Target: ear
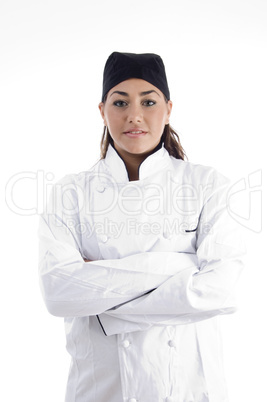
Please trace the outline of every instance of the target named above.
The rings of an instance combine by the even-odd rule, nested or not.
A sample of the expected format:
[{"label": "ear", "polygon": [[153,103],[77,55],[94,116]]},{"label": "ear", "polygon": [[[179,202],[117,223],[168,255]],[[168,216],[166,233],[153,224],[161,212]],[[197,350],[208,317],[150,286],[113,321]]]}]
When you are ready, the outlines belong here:
[{"label": "ear", "polygon": [[167,104],[167,115],[165,124],[169,124],[169,121],[171,114],[173,104],[172,101],[169,100]]},{"label": "ear", "polygon": [[104,103],[102,102],[100,103],[99,103],[98,107],[100,111],[101,116],[104,122],[104,125],[108,125],[106,123],[104,109]]}]

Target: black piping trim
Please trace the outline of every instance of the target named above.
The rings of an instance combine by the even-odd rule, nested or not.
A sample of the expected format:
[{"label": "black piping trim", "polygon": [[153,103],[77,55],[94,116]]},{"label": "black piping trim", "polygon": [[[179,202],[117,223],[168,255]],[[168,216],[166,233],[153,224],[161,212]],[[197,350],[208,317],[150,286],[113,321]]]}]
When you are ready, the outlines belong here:
[{"label": "black piping trim", "polygon": [[194,232],[198,229],[196,228],[192,230],[185,230],[186,233]]},{"label": "black piping trim", "polygon": [[[123,162],[128,176],[129,181],[130,181],[129,174],[124,160],[116,149],[113,142],[112,144],[111,142],[111,145],[117,154]],[[163,143],[162,138],[159,143],[154,149],[155,150],[152,150],[149,156],[161,149]],[[139,174],[139,173],[141,165],[144,161],[142,161],[140,165],[138,167],[138,176]]]},{"label": "black piping trim", "polygon": [[98,315],[96,315],[97,318],[102,330],[103,331],[105,336],[107,336],[107,335],[101,322]]},{"label": "black piping trim", "polygon": [[[163,144],[162,138],[162,136],[159,143],[154,149],[153,149],[149,155],[149,156],[155,153],[161,149],[162,147],[162,142]],[[138,175],[139,177],[140,168],[142,164],[145,160],[143,160],[139,166],[138,169]]]}]

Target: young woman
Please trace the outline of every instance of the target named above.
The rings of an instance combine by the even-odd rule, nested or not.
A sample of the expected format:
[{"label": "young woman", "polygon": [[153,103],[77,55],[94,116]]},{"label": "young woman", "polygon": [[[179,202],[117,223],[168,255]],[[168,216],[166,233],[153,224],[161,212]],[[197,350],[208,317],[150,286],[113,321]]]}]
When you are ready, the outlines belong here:
[{"label": "young woman", "polygon": [[153,54],[135,54],[114,52],[108,59],[104,70],[103,95],[99,108],[105,127],[101,145],[102,158],[91,170],[66,177],[54,186],[50,204],[40,220],[40,282],[46,306],[51,314],[65,318],[67,348],[72,358],[66,397],[66,402],[224,402],[228,401],[223,373],[221,344],[218,329],[218,316],[235,311],[233,291],[242,268],[241,258],[243,250],[235,223],[227,212],[227,196],[229,181],[213,169],[184,161],[184,153],[178,137],[169,124],[172,107],[164,66],[160,56]]}]

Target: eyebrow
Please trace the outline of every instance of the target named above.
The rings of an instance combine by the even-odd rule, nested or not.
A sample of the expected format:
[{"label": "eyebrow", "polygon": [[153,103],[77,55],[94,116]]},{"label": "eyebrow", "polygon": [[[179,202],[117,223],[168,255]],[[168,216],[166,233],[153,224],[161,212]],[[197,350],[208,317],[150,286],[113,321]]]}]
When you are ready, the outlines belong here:
[{"label": "eyebrow", "polygon": [[[156,93],[160,98],[160,94],[154,90],[148,90],[150,91],[145,91],[140,93],[139,95],[141,96],[145,96],[150,94],[152,93]],[[118,94],[122,96],[129,97],[129,94],[125,92],[119,91],[115,91],[109,96],[112,96],[114,94]]]}]

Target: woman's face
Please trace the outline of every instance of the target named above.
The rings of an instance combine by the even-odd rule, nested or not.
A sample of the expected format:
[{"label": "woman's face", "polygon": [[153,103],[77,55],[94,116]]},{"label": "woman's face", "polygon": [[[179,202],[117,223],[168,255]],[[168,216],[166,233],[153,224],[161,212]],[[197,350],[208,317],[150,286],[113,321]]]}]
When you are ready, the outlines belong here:
[{"label": "woman's face", "polygon": [[169,123],[169,119],[171,112],[172,104],[169,100],[167,104],[162,92],[156,87],[144,80],[133,78],[120,83],[108,92],[106,102],[98,104],[104,123],[108,128],[116,149],[122,156],[126,153],[129,154],[146,154],[150,152],[159,144],[165,125]]}]

